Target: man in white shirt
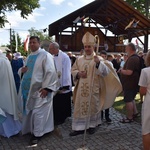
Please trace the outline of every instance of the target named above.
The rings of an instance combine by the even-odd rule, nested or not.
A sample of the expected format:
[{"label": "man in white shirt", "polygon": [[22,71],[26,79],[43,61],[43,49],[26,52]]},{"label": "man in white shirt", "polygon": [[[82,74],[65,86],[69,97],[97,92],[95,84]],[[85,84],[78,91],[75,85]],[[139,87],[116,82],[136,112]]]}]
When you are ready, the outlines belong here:
[{"label": "man in white shirt", "polygon": [[54,119],[55,126],[56,125],[63,124],[66,118],[71,116],[71,96],[72,92],[71,71],[71,62],[69,57],[66,53],[62,52],[59,48],[59,44],[56,42],[52,42],[54,43],[50,43],[49,48],[49,52],[53,55],[54,55],[55,66],[56,68],[59,80],[59,90],[55,96],[53,100]]}]

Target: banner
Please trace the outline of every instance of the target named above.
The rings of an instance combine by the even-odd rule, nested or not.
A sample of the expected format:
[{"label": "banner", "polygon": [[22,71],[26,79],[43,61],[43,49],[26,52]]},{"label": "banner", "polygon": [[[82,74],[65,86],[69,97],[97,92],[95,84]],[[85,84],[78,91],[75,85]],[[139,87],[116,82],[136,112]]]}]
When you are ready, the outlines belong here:
[{"label": "banner", "polygon": [[135,40],[136,45],[140,45],[138,43],[138,39]]},{"label": "banner", "polygon": [[29,43],[29,37],[31,36],[27,35],[27,37],[24,43],[24,49],[27,53],[28,49]]},{"label": "banner", "polygon": [[18,36],[16,32],[15,34],[15,38],[16,46],[15,51],[18,52],[18,41],[17,36]]}]

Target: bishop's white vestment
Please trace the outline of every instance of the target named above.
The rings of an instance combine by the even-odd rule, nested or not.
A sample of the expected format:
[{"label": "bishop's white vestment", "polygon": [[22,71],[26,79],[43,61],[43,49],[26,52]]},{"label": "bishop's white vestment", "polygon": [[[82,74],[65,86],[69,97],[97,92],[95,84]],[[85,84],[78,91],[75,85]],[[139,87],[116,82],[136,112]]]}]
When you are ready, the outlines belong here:
[{"label": "bishop's white vestment", "polygon": [[[86,56],[86,55],[78,57],[72,68],[72,74],[74,79],[75,85],[73,96],[74,108],[72,126],[72,130],[78,131],[80,130],[84,130],[90,128],[94,128],[98,125],[101,124],[101,110],[107,109],[107,108],[111,107],[116,97],[121,91],[122,89],[121,84],[117,75],[113,68],[110,65],[110,64],[104,61],[100,61],[100,65],[96,68],[96,63],[94,62],[94,58],[93,58],[95,54],[90,55],[92,56]],[[86,71],[87,73],[87,78],[77,78],[77,73],[80,71]]]}]

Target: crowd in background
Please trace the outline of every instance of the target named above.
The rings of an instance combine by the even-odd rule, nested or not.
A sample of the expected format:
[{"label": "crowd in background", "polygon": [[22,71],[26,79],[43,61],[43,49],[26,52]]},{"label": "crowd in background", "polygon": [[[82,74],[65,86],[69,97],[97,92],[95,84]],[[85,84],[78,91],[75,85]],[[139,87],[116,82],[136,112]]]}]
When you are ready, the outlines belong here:
[{"label": "crowd in background", "polygon": [[[110,76],[113,76],[114,83],[112,87],[113,91],[108,98],[111,102],[110,97],[115,98],[119,93],[113,90],[118,88],[120,93],[120,83],[123,89],[123,95],[126,108],[126,117],[120,120],[121,123],[129,123],[133,122],[135,118],[139,116],[141,112],[137,111],[135,100],[136,93],[140,93],[140,99],[143,104],[142,109],[142,126],[143,144],[145,150],[150,149],[150,117],[149,113],[150,85],[150,72],[149,68],[150,64],[150,52],[144,53],[141,51],[137,52],[134,44],[130,43],[127,45],[124,53],[113,54],[103,50],[97,56],[94,51],[94,41],[92,35],[91,36],[90,42],[83,38],[84,49],[82,49],[80,55],[76,56],[71,51],[66,53],[60,50],[59,45],[57,42],[50,43],[48,52],[40,48],[40,39],[35,36],[30,37],[29,45],[31,52],[27,58],[23,57],[20,52],[12,54],[8,50],[5,57],[0,51],[0,64],[1,68],[0,79],[1,84],[0,91],[0,135],[7,137],[18,134],[21,130],[22,134],[31,133],[30,145],[37,144],[44,134],[53,131],[55,126],[63,124],[68,117],[72,117],[72,131],[69,136],[75,136],[79,134],[84,134],[86,129],[90,135],[95,133],[95,128],[100,125],[102,120],[105,119],[107,123],[112,123],[109,112],[109,108],[113,105],[102,97],[99,90],[101,85],[97,83],[103,82],[107,85],[105,79]],[[21,121],[18,114],[21,110],[22,116]],[[105,94],[107,94],[109,88],[106,86]],[[72,115],[72,109],[74,110]]]}]

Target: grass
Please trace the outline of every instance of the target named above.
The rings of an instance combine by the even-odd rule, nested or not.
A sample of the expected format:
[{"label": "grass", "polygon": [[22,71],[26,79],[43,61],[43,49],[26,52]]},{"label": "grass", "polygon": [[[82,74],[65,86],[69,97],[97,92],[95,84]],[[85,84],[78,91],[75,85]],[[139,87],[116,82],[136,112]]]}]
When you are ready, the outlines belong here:
[{"label": "grass", "polygon": [[[123,96],[120,94],[118,97],[117,96],[113,105],[114,108],[118,111],[123,114],[126,114],[125,104],[123,100]],[[141,113],[141,109],[142,105],[140,102],[140,96],[141,95],[137,94],[135,100],[137,108],[139,113]],[[137,117],[139,118],[136,118],[136,121],[140,123],[141,123],[141,117]]]}]

